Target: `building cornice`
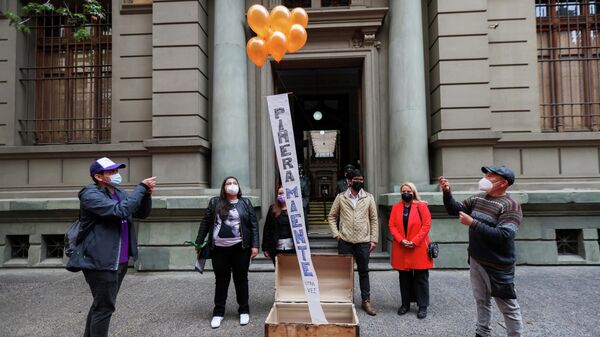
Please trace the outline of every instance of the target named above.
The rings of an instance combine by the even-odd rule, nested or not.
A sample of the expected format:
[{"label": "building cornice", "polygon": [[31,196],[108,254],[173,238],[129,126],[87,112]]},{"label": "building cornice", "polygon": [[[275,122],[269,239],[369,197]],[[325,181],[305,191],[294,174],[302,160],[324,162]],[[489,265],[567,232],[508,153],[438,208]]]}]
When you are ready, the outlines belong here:
[{"label": "building cornice", "polygon": [[383,24],[383,20],[388,11],[388,7],[381,7],[377,8],[352,8],[330,9],[315,9],[307,10],[309,17],[309,24],[307,28],[308,33],[320,30],[347,29],[360,29],[366,34],[375,34]]},{"label": "building cornice", "polygon": [[36,159],[47,158],[80,158],[83,156],[95,157],[104,156],[108,153],[122,155],[139,155],[140,152],[147,153],[147,150],[142,143],[117,143],[115,144],[75,144],[55,145],[33,146],[8,146],[0,147],[0,159],[25,158],[32,158],[34,155]]},{"label": "building cornice", "polygon": [[535,133],[503,133],[502,131],[480,130],[444,130],[436,133],[430,137],[429,142],[434,148],[461,146],[493,146],[499,148],[515,148],[549,147],[590,146],[596,146],[600,144],[600,132],[571,132],[543,133],[539,132]]}]

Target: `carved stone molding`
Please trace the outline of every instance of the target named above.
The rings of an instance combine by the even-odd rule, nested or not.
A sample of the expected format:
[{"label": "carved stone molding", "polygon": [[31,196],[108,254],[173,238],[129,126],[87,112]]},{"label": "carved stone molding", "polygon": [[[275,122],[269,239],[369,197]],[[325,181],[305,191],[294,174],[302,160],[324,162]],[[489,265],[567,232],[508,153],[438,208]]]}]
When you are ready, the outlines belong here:
[{"label": "carved stone molding", "polygon": [[354,34],[352,38],[352,46],[355,48],[371,47],[380,48],[381,42],[376,39],[376,33],[366,33],[361,30],[357,30]]}]

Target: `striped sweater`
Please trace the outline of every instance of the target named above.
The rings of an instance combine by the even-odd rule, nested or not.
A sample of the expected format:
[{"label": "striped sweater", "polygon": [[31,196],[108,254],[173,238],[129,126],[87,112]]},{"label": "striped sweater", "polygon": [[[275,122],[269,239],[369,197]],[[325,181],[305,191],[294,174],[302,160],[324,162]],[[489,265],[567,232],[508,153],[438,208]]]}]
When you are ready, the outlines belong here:
[{"label": "striped sweater", "polygon": [[469,228],[469,255],[480,262],[500,266],[510,266],[515,264],[515,245],[514,240],[522,219],[522,213],[520,205],[508,194],[501,196],[492,196],[482,193],[474,195],[461,202],[455,201],[450,192],[444,192],[444,205],[449,215],[457,215],[460,210],[473,217],[473,223]]}]

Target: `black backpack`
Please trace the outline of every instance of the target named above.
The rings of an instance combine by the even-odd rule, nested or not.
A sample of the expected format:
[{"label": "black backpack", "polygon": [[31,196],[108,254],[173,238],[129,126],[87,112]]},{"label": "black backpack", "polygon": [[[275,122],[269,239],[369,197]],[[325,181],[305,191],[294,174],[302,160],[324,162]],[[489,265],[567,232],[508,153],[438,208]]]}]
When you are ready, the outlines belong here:
[{"label": "black backpack", "polygon": [[[83,222],[79,216],[78,219],[71,225],[67,231],[64,236],[64,249],[66,257],[71,257],[75,251],[78,245],[82,242],[92,229],[95,222],[94,220],[87,222]],[[67,268],[67,270],[74,272],[80,271],[77,269]]]}]

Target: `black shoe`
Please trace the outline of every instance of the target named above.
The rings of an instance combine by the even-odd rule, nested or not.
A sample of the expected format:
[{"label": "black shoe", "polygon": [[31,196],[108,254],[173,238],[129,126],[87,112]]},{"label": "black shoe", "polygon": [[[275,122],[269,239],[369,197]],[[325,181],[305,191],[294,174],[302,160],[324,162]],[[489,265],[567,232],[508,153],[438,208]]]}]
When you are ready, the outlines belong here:
[{"label": "black shoe", "polygon": [[423,319],[427,317],[427,307],[419,307],[417,314],[417,318],[419,319]]},{"label": "black shoe", "polygon": [[410,309],[410,306],[405,306],[403,305],[398,309],[397,314],[399,315],[403,315],[407,313]]}]

